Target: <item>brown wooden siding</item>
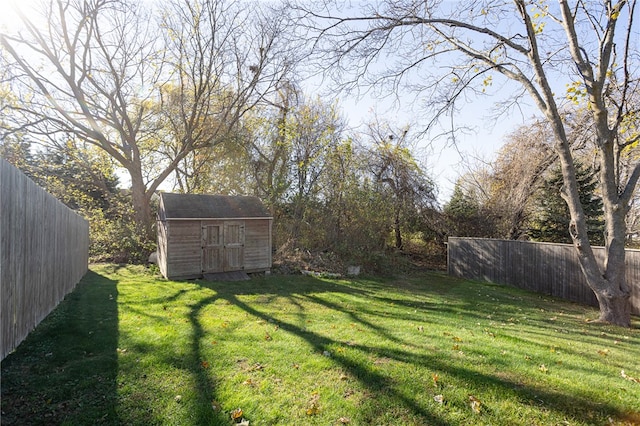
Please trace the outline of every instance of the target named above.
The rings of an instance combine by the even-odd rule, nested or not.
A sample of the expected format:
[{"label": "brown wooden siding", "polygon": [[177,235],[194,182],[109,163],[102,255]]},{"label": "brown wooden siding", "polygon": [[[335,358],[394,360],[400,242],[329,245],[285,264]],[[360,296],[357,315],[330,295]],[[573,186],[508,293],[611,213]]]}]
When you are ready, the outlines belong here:
[{"label": "brown wooden siding", "polygon": [[[574,247],[566,244],[537,243],[531,242],[451,237],[448,242],[448,270],[450,275],[471,279],[483,280],[496,283],[512,285],[521,288],[597,307],[597,301],[592,291],[588,286],[582,273]],[[640,316],[640,250],[626,250],[626,281],[632,287],[631,301],[632,313]],[[594,247],[594,253],[602,266],[605,253],[602,247]]]},{"label": "brown wooden siding", "polygon": [[[250,219],[238,220],[231,219],[227,220],[168,220],[158,224],[159,261],[161,273],[169,279],[192,278],[201,276],[203,272],[203,259],[205,268],[214,268],[213,254],[209,252],[215,244],[211,241],[203,241],[203,227],[205,227],[205,238],[210,226],[218,226],[231,234],[233,241],[238,239],[234,232],[238,231],[237,225],[243,225],[242,237],[244,241],[244,247],[232,247],[221,249],[220,272],[230,270],[242,270],[253,272],[268,270],[272,265],[271,250],[271,219]],[[211,269],[204,272],[216,272]]]},{"label": "brown wooden siding", "polygon": [[167,264],[166,268],[168,277],[198,277],[202,272],[202,234],[200,221],[167,221]]},{"label": "brown wooden siding", "polygon": [[2,359],[16,347],[59,303],[72,290],[88,269],[89,226],[88,222],[38,186],[18,170],[0,157],[0,281],[2,288],[1,322],[2,334],[0,352]]},{"label": "brown wooden siding", "polygon": [[246,270],[262,270],[269,269],[272,263],[271,254],[271,219],[254,219],[256,220],[247,221],[247,225],[245,229],[245,257],[244,261]]}]

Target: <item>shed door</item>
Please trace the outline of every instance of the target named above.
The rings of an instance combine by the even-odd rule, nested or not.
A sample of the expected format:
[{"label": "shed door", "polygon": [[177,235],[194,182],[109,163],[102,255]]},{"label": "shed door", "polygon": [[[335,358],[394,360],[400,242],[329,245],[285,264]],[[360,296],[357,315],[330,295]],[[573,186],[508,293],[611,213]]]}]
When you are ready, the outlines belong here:
[{"label": "shed door", "polygon": [[212,224],[204,224],[202,227],[202,248],[203,252],[202,269],[203,273],[218,272],[223,272],[223,238],[222,234],[223,228],[222,224],[210,225]]},{"label": "shed door", "polygon": [[244,269],[244,253],[245,231],[245,226],[243,222],[225,222],[224,225],[224,266],[223,264],[224,271],[234,271]]}]

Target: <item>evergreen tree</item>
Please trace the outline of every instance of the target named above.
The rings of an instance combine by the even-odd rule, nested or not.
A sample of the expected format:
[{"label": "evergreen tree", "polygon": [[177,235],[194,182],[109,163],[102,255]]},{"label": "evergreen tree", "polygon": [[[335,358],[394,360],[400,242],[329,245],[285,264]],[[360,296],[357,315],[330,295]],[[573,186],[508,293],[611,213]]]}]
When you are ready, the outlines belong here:
[{"label": "evergreen tree", "polygon": [[455,186],[454,191],[450,200],[444,207],[443,211],[447,225],[448,235],[452,236],[467,237],[479,237],[488,238],[495,237],[496,232],[495,221],[493,214],[483,207],[477,199],[474,193],[464,189],[464,187],[459,180]]},{"label": "evergreen tree", "polygon": [[[562,173],[557,167],[545,181],[539,193],[533,218],[529,227],[529,234],[534,240],[539,241],[562,243],[573,243],[569,232],[570,214],[567,205],[560,195],[563,182]],[[598,184],[595,171],[581,163],[576,163],[576,174],[580,197],[587,220],[589,241],[594,245],[604,245],[604,238],[603,204],[601,198],[594,194]]]}]

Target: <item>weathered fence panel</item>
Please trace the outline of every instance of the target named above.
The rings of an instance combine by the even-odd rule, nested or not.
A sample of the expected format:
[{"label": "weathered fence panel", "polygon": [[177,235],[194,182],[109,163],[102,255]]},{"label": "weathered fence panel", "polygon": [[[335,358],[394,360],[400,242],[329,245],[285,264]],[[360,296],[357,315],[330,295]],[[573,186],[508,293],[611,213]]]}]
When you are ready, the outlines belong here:
[{"label": "weathered fence panel", "polygon": [[[520,288],[590,305],[597,306],[597,300],[589,287],[581,271],[576,252],[573,245],[504,240],[450,237],[448,241],[448,273],[454,276],[516,286]],[[626,254],[626,280],[632,288],[631,309],[633,314],[640,315],[640,250],[627,249]],[[605,250],[601,247],[594,247],[594,253],[602,266],[604,260]]]},{"label": "weathered fence panel", "polygon": [[58,304],[75,286],[85,274],[88,268],[89,226],[87,221],[42,189],[12,165],[0,157],[0,274],[2,331],[0,352],[1,360],[16,347]]}]

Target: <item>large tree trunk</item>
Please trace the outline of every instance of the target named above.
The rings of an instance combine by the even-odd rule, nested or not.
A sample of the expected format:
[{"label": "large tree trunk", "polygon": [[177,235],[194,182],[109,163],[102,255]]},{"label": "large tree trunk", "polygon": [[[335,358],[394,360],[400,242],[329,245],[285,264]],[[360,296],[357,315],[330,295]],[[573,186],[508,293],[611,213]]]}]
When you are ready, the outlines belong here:
[{"label": "large tree trunk", "polygon": [[[601,315],[600,320],[606,322],[627,327],[630,327],[630,301],[631,289],[625,278],[625,256],[626,218],[629,208],[628,204],[621,200],[617,183],[615,157],[611,143],[601,143],[602,148],[600,158],[600,174],[605,220],[605,246],[606,250],[603,279],[606,283],[602,289],[592,287],[599,302]],[[599,130],[600,135],[605,131]]]},{"label": "large tree trunk", "polygon": [[[595,256],[588,238],[585,216],[581,205],[575,177],[575,170],[568,144],[560,142],[557,147],[562,167],[564,183],[563,196],[569,207],[571,216],[570,233],[579,257],[580,264],[588,285],[594,293],[599,303],[600,321],[625,327],[630,327],[630,300],[631,291],[625,279],[625,245],[626,226],[625,217],[629,207],[621,201],[618,191],[612,142],[600,142],[600,176],[606,229],[605,234],[605,254],[604,265],[600,265]],[[606,140],[608,129],[598,129],[599,141]]]},{"label": "large tree trunk", "polygon": [[134,219],[136,223],[136,227],[145,238],[149,240],[153,240],[154,236],[152,232],[152,217],[150,203],[150,194],[147,194],[146,186],[140,170],[129,170],[131,178],[131,188],[132,202],[134,210]]},{"label": "large tree trunk", "polygon": [[600,151],[601,183],[606,229],[606,248],[604,265],[599,265],[588,238],[586,219],[580,200],[571,150],[560,122],[556,119],[554,131],[557,137],[556,149],[561,165],[563,180],[562,196],[569,208],[571,218],[569,231],[578,255],[580,265],[588,285],[595,294],[600,308],[600,321],[626,327],[630,327],[630,308],[629,304],[630,290],[625,281],[625,258],[624,237],[626,233],[625,218],[627,207],[620,204],[614,171],[613,151],[605,142],[598,145],[604,148]]}]

